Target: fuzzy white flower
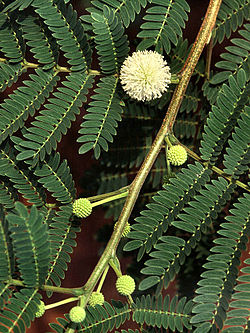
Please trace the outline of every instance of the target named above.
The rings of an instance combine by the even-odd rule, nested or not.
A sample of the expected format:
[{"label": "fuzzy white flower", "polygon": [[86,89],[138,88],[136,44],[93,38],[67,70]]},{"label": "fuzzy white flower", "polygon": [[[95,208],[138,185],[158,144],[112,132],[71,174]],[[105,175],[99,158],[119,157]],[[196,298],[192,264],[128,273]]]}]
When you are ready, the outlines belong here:
[{"label": "fuzzy white flower", "polygon": [[126,58],[121,68],[120,75],[121,83],[124,89],[130,97],[139,101],[149,101],[161,97],[163,93],[168,89],[168,85],[171,81],[171,76],[170,69],[162,55],[154,51],[139,51],[135,52],[130,56]]}]

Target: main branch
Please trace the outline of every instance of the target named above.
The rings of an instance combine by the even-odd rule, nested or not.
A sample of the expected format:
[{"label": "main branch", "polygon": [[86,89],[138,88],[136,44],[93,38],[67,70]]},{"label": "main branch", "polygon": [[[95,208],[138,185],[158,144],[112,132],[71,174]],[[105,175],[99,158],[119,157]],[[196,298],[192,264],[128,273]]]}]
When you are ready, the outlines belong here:
[{"label": "main branch", "polygon": [[171,132],[177,114],[190,79],[200,56],[211,35],[222,0],[210,0],[210,2],[204,19],[192,48],[182,70],[181,78],[178,85],[175,90],[165,117],[161,127],[153,143],[149,152],[129,189],[129,192],[121,214],[119,218],[117,227],[114,231],[100,259],[84,287],[85,291],[90,294],[98,281],[103,271],[114,254],[118,245],[124,228],[130,216],[142,186],[154,163],[161,149],[165,136]]}]

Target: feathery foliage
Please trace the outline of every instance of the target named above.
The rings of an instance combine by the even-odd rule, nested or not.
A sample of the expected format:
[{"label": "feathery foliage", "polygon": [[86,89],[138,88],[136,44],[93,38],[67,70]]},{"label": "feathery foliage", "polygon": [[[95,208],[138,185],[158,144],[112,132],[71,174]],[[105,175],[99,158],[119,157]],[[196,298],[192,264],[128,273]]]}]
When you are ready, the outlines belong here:
[{"label": "feathery foliage", "polygon": [[[86,95],[92,83],[91,76],[82,74],[79,79],[79,75],[72,73],[68,78],[63,87],[59,91],[54,93],[55,97],[47,99],[51,104],[45,104],[47,109],[40,111],[40,115],[36,116],[34,121],[32,123],[33,127],[29,127],[28,131],[33,134],[24,134],[25,139],[30,139],[28,140],[22,140],[18,143],[18,147],[17,149],[21,151],[16,158],[19,160],[24,160],[29,159],[32,166],[35,166],[39,160],[43,161],[46,154],[50,154],[52,150],[55,150],[57,146],[57,142],[61,141],[62,134],[66,134],[71,122],[75,120],[75,115],[79,113],[79,109],[84,101],[86,101]],[[53,112],[53,116],[51,116],[51,112]]]},{"label": "feathery foliage", "polygon": [[118,0],[114,1],[108,0],[92,0],[92,7],[87,8],[87,11],[91,13],[91,15],[84,15],[80,17],[86,23],[85,30],[92,30],[90,23],[93,23],[92,13],[95,13],[101,15],[104,8],[104,6],[109,6],[110,10],[113,10],[116,15],[116,17],[120,19],[123,23],[126,28],[130,25],[129,24],[135,20],[136,14],[139,14],[142,9],[147,5],[148,0],[133,0],[129,1],[125,0]]},{"label": "feathery foliage", "polygon": [[[249,211],[250,197],[247,193],[245,197],[239,198],[239,202],[234,204],[234,208],[230,211],[232,215],[226,216],[226,222],[222,223],[218,234],[224,236],[214,239],[215,244],[211,249],[212,254],[207,257],[208,262],[204,265],[205,271],[201,275],[202,279],[198,282],[199,288],[195,291],[198,295],[194,298],[194,302],[198,303],[192,310],[196,315],[190,321],[197,326],[195,332],[203,332],[216,325],[221,329],[223,328],[223,322],[226,317],[226,311],[230,298],[228,293],[232,293],[234,284],[237,276],[237,272],[236,268],[239,264],[240,253],[240,249],[244,249],[248,241],[247,236],[250,224],[249,219]],[[206,311],[203,310],[206,306]]]},{"label": "feathery foliage", "polygon": [[[98,332],[134,333],[179,332],[212,333],[249,332],[249,286],[250,184],[248,176],[250,156],[249,57],[250,45],[249,0],[211,0],[197,4],[188,0],[97,0],[81,1],[59,0],[0,0],[0,89],[2,96],[0,103],[0,331],[4,333],[25,333],[33,321],[45,311],[45,321],[50,318],[49,328],[57,333]],[[134,292],[120,301],[112,281],[111,267],[117,277],[128,274],[136,284]],[[173,166],[168,156],[169,147],[180,144],[186,151],[189,159],[183,165]],[[165,75],[150,58],[158,52],[170,68],[171,80],[166,90],[162,79]],[[128,67],[131,54],[144,50],[145,62],[132,63],[125,81],[119,79],[125,59]],[[148,102],[134,100],[123,90],[125,82],[142,95],[153,93],[160,97]],[[75,262],[80,286],[76,287],[73,274],[69,271],[70,283],[63,282],[77,246]],[[102,292],[105,298],[104,305],[87,305],[93,291]],[[75,210],[82,202],[87,203],[92,215],[81,219]],[[191,33],[193,16],[203,26],[195,41]],[[72,318],[69,303],[80,308],[80,318]],[[99,253],[92,266],[82,258]],[[61,316],[51,321],[53,309],[60,306]],[[94,211],[99,204],[104,206],[104,218]],[[60,301],[53,303],[49,298],[56,293],[61,293]],[[93,236],[97,222],[102,225]],[[174,291],[168,289],[172,281]],[[208,1],[210,10],[205,13]]]},{"label": "feathery foliage", "polygon": [[103,6],[103,16],[95,12],[91,14],[93,21],[92,25],[93,27],[93,31],[95,34],[95,41],[97,45],[96,47],[99,58],[100,66],[103,73],[108,74],[112,74],[118,71],[120,66],[123,62],[128,54],[129,49],[128,48],[127,36],[123,34],[124,32],[124,28],[121,21],[115,15],[114,11],[107,6]]},{"label": "feathery foliage", "polygon": [[7,220],[9,224],[10,235],[12,239],[14,252],[21,277],[25,285],[36,287],[41,286],[44,282],[48,272],[50,253],[50,246],[48,229],[47,224],[43,223],[43,214],[39,213],[36,206],[32,206],[29,213],[26,208],[21,202],[16,202],[15,207],[16,213],[9,213],[7,216]]},{"label": "feathery foliage", "polygon": [[122,109],[119,98],[116,93],[118,82],[118,78],[107,76],[109,77],[102,78],[98,85],[98,88],[94,90],[96,94],[92,96],[93,101],[90,102],[90,106],[88,109],[88,113],[84,116],[84,120],[79,131],[79,134],[84,134],[78,138],[77,142],[86,142],[79,148],[79,153],[81,154],[85,153],[91,149],[94,149],[95,158],[97,159],[100,157],[101,149],[108,152],[108,142],[113,142],[113,135],[116,135],[116,128],[118,125],[117,121],[121,121],[121,117]]},{"label": "feathery foliage", "polygon": [[142,31],[136,36],[140,38],[146,38],[138,45],[138,49],[144,49],[149,47],[154,46],[156,51],[160,53],[164,51],[168,54],[171,49],[171,42],[176,46],[178,42],[178,38],[182,36],[182,29],[185,28],[185,22],[188,18],[187,12],[189,12],[190,8],[186,0],[165,1],[161,0],[154,0],[150,1],[153,4],[146,10],[146,14],[143,19],[148,22],[143,23],[141,26]]},{"label": "feathery foliage", "polygon": [[250,4],[249,0],[240,1],[236,0],[232,1],[228,0],[223,0],[218,14],[216,23],[215,32],[214,43],[218,41],[220,43],[226,38],[224,37],[230,38],[231,34],[237,30],[243,24],[244,20],[249,18]]},{"label": "feathery foliage", "polygon": [[200,150],[202,154],[202,158],[205,160],[209,160],[213,163],[221,153],[224,144],[230,134],[230,129],[236,121],[240,114],[240,112],[247,99],[245,92],[249,91],[247,88],[247,79],[244,71],[242,68],[238,73],[236,80],[231,74],[228,79],[228,85],[224,83],[220,91],[216,100],[216,105],[212,107],[212,111],[210,113],[204,128],[203,140],[201,142],[201,146]]},{"label": "feathery foliage", "polygon": [[3,333],[11,332],[13,329],[17,331],[24,332],[26,327],[30,327],[31,323],[34,319],[34,314],[37,309],[37,305],[39,302],[40,296],[37,292],[37,289],[22,289],[18,292],[14,293],[10,301],[0,315],[0,328]]},{"label": "feathery foliage", "polygon": [[58,79],[57,73],[52,71],[45,72],[40,69],[36,69],[36,74],[30,74],[30,78],[33,80],[24,81],[25,86],[17,88],[13,93],[9,95],[9,98],[4,100],[4,101],[1,105],[1,113],[0,117],[1,121],[0,126],[0,142],[2,142],[9,136],[20,128],[22,128],[29,115],[33,116],[35,111],[43,104],[45,100],[56,84]]}]

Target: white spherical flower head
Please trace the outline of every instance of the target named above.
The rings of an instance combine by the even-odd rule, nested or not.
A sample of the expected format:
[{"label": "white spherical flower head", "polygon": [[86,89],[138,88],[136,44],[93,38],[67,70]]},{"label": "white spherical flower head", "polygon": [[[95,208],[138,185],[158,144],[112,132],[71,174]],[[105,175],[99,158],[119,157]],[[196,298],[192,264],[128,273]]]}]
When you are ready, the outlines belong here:
[{"label": "white spherical flower head", "polygon": [[146,51],[139,51],[135,52],[130,56],[126,58],[121,68],[120,75],[121,83],[123,88],[130,97],[139,101],[150,101],[157,98],[161,97],[163,93],[168,89],[168,85],[171,81],[171,76],[170,69],[162,55],[154,51]]}]

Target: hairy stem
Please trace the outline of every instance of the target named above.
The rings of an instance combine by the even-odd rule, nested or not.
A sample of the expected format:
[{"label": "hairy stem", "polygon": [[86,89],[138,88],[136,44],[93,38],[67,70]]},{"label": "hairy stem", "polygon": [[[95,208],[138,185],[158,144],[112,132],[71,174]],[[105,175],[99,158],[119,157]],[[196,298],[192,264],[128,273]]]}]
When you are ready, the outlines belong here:
[{"label": "hairy stem", "polygon": [[166,135],[170,133],[180,106],[188,84],[202,51],[209,39],[211,33],[216,21],[216,19],[222,0],[210,0],[210,2],[204,19],[195,41],[182,71],[180,81],[176,88],[161,127],[152,145],[150,150],[129,189],[129,193],[118,221],[118,224],[113,233],[102,255],[89,278],[84,287],[87,293],[91,293],[117,247],[119,243],[124,228],[130,216],[142,186],[154,163],[160,151]]}]

